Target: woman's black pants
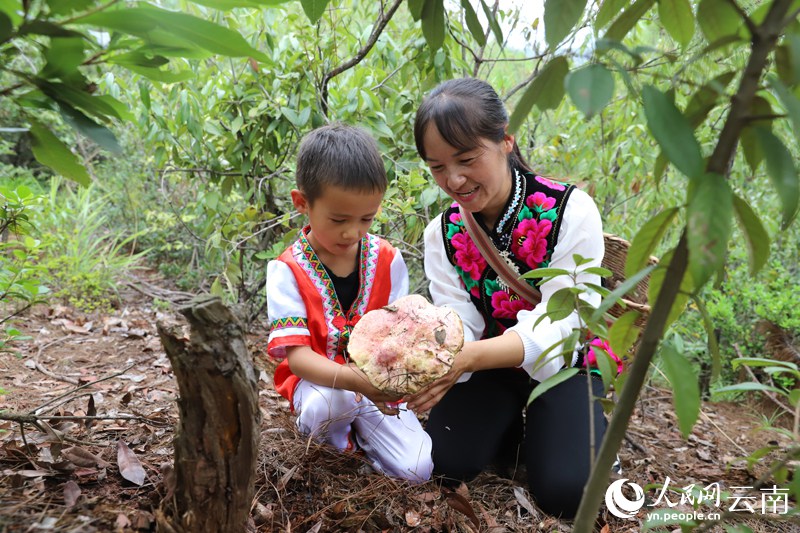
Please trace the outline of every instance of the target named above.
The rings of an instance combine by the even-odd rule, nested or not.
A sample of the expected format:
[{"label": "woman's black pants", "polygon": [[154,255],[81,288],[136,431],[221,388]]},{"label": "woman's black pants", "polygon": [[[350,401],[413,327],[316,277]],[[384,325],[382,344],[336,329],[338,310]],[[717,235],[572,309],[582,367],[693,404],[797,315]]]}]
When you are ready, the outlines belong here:
[{"label": "woman's black pants", "polygon": [[519,451],[519,458],[525,462],[530,492],[540,509],[551,515],[567,519],[574,517],[590,472],[590,417],[594,418],[595,450],[599,449],[607,424],[601,405],[594,400],[590,407],[587,379],[591,381],[593,397],[603,397],[603,386],[600,379],[579,374],[550,389],[526,407],[531,392],[536,384],[526,373],[517,369],[497,369],[477,372],[466,382],[455,385],[431,411],[426,428],[433,441],[434,472],[450,480],[470,480],[491,465],[499,463],[509,464]]}]

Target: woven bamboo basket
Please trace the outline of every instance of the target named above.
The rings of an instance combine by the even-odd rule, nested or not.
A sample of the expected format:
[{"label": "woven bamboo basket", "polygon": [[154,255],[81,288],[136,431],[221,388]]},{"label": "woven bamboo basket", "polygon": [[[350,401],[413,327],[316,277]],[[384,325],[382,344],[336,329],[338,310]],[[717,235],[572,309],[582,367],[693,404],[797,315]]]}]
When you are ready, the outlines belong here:
[{"label": "woven bamboo basket", "polygon": [[[604,280],[604,286],[610,290],[614,290],[625,281],[625,264],[630,243],[618,236],[610,234],[604,234],[605,254],[601,266],[611,271],[612,275]],[[627,296],[610,308],[609,314],[615,318],[630,310],[638,311],[640,315],[635,322],[636,326],[643,328],[649,316],[651,308],[648,302],[648,288],[650,276],[648,275],[638,283],[636,287],[626,295]],[[658,262],[657,258],[651,256],[648,264],[654,264]]]}]

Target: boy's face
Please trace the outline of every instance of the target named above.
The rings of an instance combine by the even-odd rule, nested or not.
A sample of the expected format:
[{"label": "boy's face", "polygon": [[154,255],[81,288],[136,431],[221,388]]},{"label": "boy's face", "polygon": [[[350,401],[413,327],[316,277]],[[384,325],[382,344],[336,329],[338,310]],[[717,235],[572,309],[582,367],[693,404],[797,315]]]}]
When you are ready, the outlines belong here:
[{"label": "boy's face", "polygon": [[302,191],[292,190],[291,195],[295,209],[308,216],[310,227],[309,242],[322,262],[335,258],[355,257],[359,241],[367,232],[379,210],[384,194],[380,192],[366,192],[349,190],[334,186],[325,186],[320,196],[310,204]]}]

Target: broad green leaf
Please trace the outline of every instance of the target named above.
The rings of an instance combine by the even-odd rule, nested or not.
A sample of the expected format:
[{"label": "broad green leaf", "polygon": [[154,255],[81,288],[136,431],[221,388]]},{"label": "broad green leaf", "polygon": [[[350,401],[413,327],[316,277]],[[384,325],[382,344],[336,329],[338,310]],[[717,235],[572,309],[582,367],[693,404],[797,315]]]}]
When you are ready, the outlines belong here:
[{"label": "broad green leaf", "polygon": [[22,21],[22,17],[20,14],[22,10],[21,0],[0,0],[0,12],[5,13],[11,22],[12,26],[19,25]]},{"label": "broad green leaf", "polygon": [[[121,9],[113,11],[102,11],[76,20],[75,24],[88,24],[137,36],[148,42],[154,42],[154,29],[162,29],[174,42],[176,38],[190,43],[216,54],[233,57],[250,57],[263,61],[269,61],[268,57],[250,46],[240,33],[212,22],[183,13],[168,11],[151,6]],[[160,43],[166,45],[166,39]]]},{"label": "broad green leaf", "polygon": [[45,49],[43,56],[47,63],[38,76],[48,79],[57,78],[64,80],[82,76],[78,70],[78,66],[82,64],[84,60],[84,39],[73,37],[67,38],[51,38],[49,47]]},{"label": "broad green leaf", "polygon": [[570,72],[565,79],[566,89],[576,107],[583,112],[587,119],[590,119],[604,108],[612,98],[614,90],[614,78],[610,71],[604,66],[600,64],[592,64]]},{"label": "broad green leaf", "polygon": [[182,81],[186,81],[195,77],[193,72],[188,70],[175,72],[168,70],[163,70],[156,68],[152,68],[141,66],[137,64],[121,60],[114,58],[111,62],[118,64],[133,72],[142,76],[150,80],[165,83],[177,83]]},{"label": "broad green leaf", "polygon": [[604,348],[595,346],[591,348],[594,352],[598,370],[600,370],[601,377],[604,385],[604,389],[608,391],[613,381],[617,374],[617,365],[615,360],[614,362]]},{"label": "broad green leaf", "polygon": [[603,0],[595,16],[594,25],[595,32],[597,32],[604,27],[621,11],[623,7],[627,7],[629,3],[629,0]]},{"label": "broad green leaf", "polygon": [[86,169],[80,162],[77,156],[70,151],[48,128],[36,121],[31,121],[30,129],[33,155],[39,162],[67,178],[71,179],[84,186],[89,186],[90,178]]},{"label": "broad green leaf", "polygon": [[304,11],[312,24],[316,24],[323,14],[328,3],[328,0],[300,0]]},{"label": "broad green leaf", "polygon": [[745,200],[734,194],[733,199],[734,211],[743,233],[748,248],[749,254],[750,273],[754,276],[759,272],[766,262],[769,256],[770,250],[770,238],[768,233],[757,214],[753,210]]},{"label": "broad green leaf", "polygon": [[636,311],[631,310],[626,312],[615,320],[609,331],[609,343],[613,352],[621,357],[627,353],[639,337],[640,328],[634,325],[635,321],[639,318],[640,314]]},{"label": "broad green leaf", "polygon": [[791,153],[781,141],[770,131],[764,128],[758,128],[758,139],[765,156],[768,173],[778,194],[781,203],[783,216],[782,224],[783,230],[789,226],[797,213],[800,200],[800,183]]},{"label": "broad green leaf", "polygon": [[664,364],[663,369],[672,386],[673,394],[673,401],[678,419],[679,427],[684,437],[688,437],[699,415],[700,403],[700,393],[698,380],[692,365],[671,343],[665,343],[659,351]]},{"label": "broad green leaf", "polygon": [[66,122],[103,148],[117,154],[121,153],[121,149],[114,134],[107,128],[97,123],[85,115],[80,111],[62,102],[59,107]]},{"label": "broad green leaf", "polygon": [[704,162],[699,143],[694,136],[693,129],[686,118],[677,108],[667,95],[650,86],[645,86],[642,90],[645,113],[649,129],[667,157],[676,168],[691,179],[695,179],[703,174]]},{"label": "broad green leaf", "polygon": [[83,11],[87,9],[95,3],[95,0],[47,0],[51,16],[52,15],[66,15],[78,11]]},{"label": "broad green leaf", "polygon": [[574,311],[575,307],[575,294],[568,288],[563,288],[552,294],[547,303],[547,314],[551,321],[556,321],[564,319]]},{"label": "broad green leaf", "polygon": [[[665,326],[666,328],[681,316],[687,304],[689,297],[695,290],[691,274],[687,269],[681,281],[678,294],[676,296]],[[654,305],[659,295],[666,276],[669,272],[667,268],[674,254],[674,250],[669,250],[661,259],[659,265],[663,265],[653,271],[649,280],[648,289],[648,301]]]},{"label": "broad green leaf", "polygon": [[242,7],[245,8],[257,8],[275,6],[286,3],[291,0],[188,0],[193,3],[213,8],[224,11]]},{"label": "broad green leaf", "polygon": [[705,119],[710,111],[717,105],[727,86],[737,73],[733,71],[729,71],[717,76],[712,80],[704,85],[693,94],[685,110],[685,114],[693,128],[697,128]]},{"label": "broad green leaf", "polygon": [[595,311],[591,319],[592,322],[597,322],[602,318],[604,313],[608,310],[629,292],[635,288],[639,282],[656,269],[657,265],[651,265],[646,268],[629,277],[604,298],[599,306]]},{"label": "broad green leaf", "polygon": [[798,371],[798,365],[792,362],[773,359],[753,357],[739,357],[732,360],[732,366],[734,370],[738,369],[740,366],[759,367],[765,367],[777,365],[794,371]]},{"label": "broad green leaf", "polygon": [[484,0],[480,0],[482,8],[498,45],[502,45],[504,42],[504,40],[501,28],[493,12],[488,6]]},{"label": "broad green leaf", "polygon": [[429,47],[434,51],[442,47],[444,40],[445,30],[444,9],[443,0],[425,0],[425,4],[422,13],[422,20],[421,22],[423,34]]},{"label": "broad green leaf", "polygon": [[614,22],[604,35],[604,38],[617,41],[621,41],[636,24],[650,9],[656,0],[636,0],[633,5],[627,8]]},{"label": "broad green leaf", "polygon": [[576,375],[581,370],[577,368],[567,368],[546,379],[538,384],[533,390],[528,400],[528,406],[537,398],[552,388]]},{"label": "broad green leaf", "polygon": [[556,50],[561,41],[567,36],[580,19],[586,5],[586,0],[545,0],[544,7],[544,18],[546,42],[551,50]]},{"label": "broad green leaf", "polygon": [[788,115],[791,120],[796,138],[800,143],[800,101],[777,77],[771,76],[768,80],[772,88],[786,109]]},{"label": "broad green leaf", "polygon": [[558,276],[569,275],[571,272],[565,269],[553,268],[539,268],[527,272],[520,277],[527,279],[532,279]]},{"label": "broad green leaf", "polygon": [[708,42],[712,43],[726,37],[737,35],[744,24],[736,10],[728,0],[701,0],[697,8],[697,20],[700,27]]},{"label": "broad green leaf", "polygon": [[591,267],[581,270],[582,273],[587,274],[592,274],[597,275],[601,277],[609,277],[613,275],[612,271],[606,268],[602,267]]},{"label": "broad green leaf", "polygon": [[425,4],[426,0],[407,0],[407,5],[410,12],[414,21],[419,21],[422,15],[423,8]]},{"label": "broad green leaf", "polygon": [[461,5],[464,10],[465,18],[468,28],[474,39],[480,46],[484,46],[486,43],[486,36],[475,11],[474,10],[469,0],[461,0]]},{"label": "broad green leaf", "polygon": [[660,21],[664,27],[674,40],[684,47],[689,44],[694,34],[694,17],[689,0],[658,0],[658,8]]},{"label": "broad green leaf", "polygon": [[740,144],[747,164],[750,168],[753,174],[755,174],[764,157],[756,128],[747,126],[742,129],[740,136]]},{"label": "broad green leaf", "polygon": [[702,287],[724,262],[732,230],[733,206],[733,194],[727,181],[722,175],[709,173],[695,181],[695,187],[690,188],[687,210],[687,232],[689,255],[689,270],[697,288]]},{"label": "broad green leaf", "polygon": [[516,132],[534,105],[543,111],[547,109],[555,109],[560,103],[564,95],[564,80],[569,71],[569,62],[565,56],[557,56],[547,63],[527,88],[518,102],[509,120],[509,131]]},{"label": "broad green leaf", "polygon": [[44,35],[52,37],[83,37],[83,35],[73,30],[68,29],[55,23],[43,20],[32,20],[21,25],[17,30],[19,35],[33,34],[38,35]]},{"label": "broad green leaf", "polygon": [[87,113],[103,120],[112,117],[122,120],[131,120],[132,116],[124,105],[109,95],[101,95],[97,96],[77,89],[73,86],[61,83],[39,81],[38,85],[46,95],[58,102],[64,102]]},{"label": "broad green leaf", "polygon": [[655,249],[679,211],[677,207],[672,207],[665,210],[646,222],[640,229],[634,237],[628,251],[625,266],[625,276],[629,277],[644,268],[647,264]]},{"label": "broad green leaf", "polygon": [[780,394],[784,394],[786,392],[776,387],[768,386],[761,383],[753,382],[745,382],[737,384],[714,389],[714,393],[729,392],[765,391],[774,392]]},{"label": "broad green leaf", "polygon": [[12,33],[13,29],[13,25],[11,20],[8,15],[4,12],[0,11],[0,43],[6,42]]}]

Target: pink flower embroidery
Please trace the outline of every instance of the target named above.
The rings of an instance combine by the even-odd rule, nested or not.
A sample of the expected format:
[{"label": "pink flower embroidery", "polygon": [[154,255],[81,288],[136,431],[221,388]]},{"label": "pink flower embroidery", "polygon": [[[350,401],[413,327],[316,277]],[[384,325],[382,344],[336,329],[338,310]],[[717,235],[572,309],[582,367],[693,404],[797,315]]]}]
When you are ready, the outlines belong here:
[{"label": "pink flower embroidery", "polygon": [[450,222],[456,224],[460,224],[462,217],[460,213],[458,212],[454,212],[450,214],[449,218]]},{"label": "pink flower embroidery", "polygon": [[518,312],[522,310],[529,310],[533,308],[531,304],[515,295],[511,296],[507,291],[496,291],[491,296],[491,301],[493,309],[492,316],[499,319],[516,319]]},{"label": "pink flower embroidery", "polygon": [[451,243],[456,250],[454,257],[458,266],[474,280],[479,280],[482,272],[486,266],[486,262],[469,236],[464,233],[458,233],[452,237]]},{"label": "pink flower embroidery", "polygon": [[532,195],[528,196],[526,200],[526,205],[531,208],[538,207],[540,211],[547,211],[553,208],[556,202],[555,198],[549,197],[541,192],[537,192]]},{"label": "pink flower embroidery", "polygon": [[[590,346],[598,347],[606,351],[617,364],[617,373],[619,374],[623,371],[624,365],[621,359],[615,354],[613,352],[608,342],[596,337],[590,342]],[[586,356],[585,365],[597,367],[597,355],[593,348],[589,348]]]},{"label": "pink flower embroidery", "polygon": [[559,191],[565,191],[565,186],[547,179],[540,176],[535,176],[535,180],[551,189]]},{"label": "pink flower embroidery", "polygon": [[552,228],[552,221],[545,219],[539,221],[532,219],[524,219],[514,230],[512,234],[512,249],[513,253],[523,260],[532,269],[538,268],[539,264],[545,259],[547,252],[547,238]]}]

